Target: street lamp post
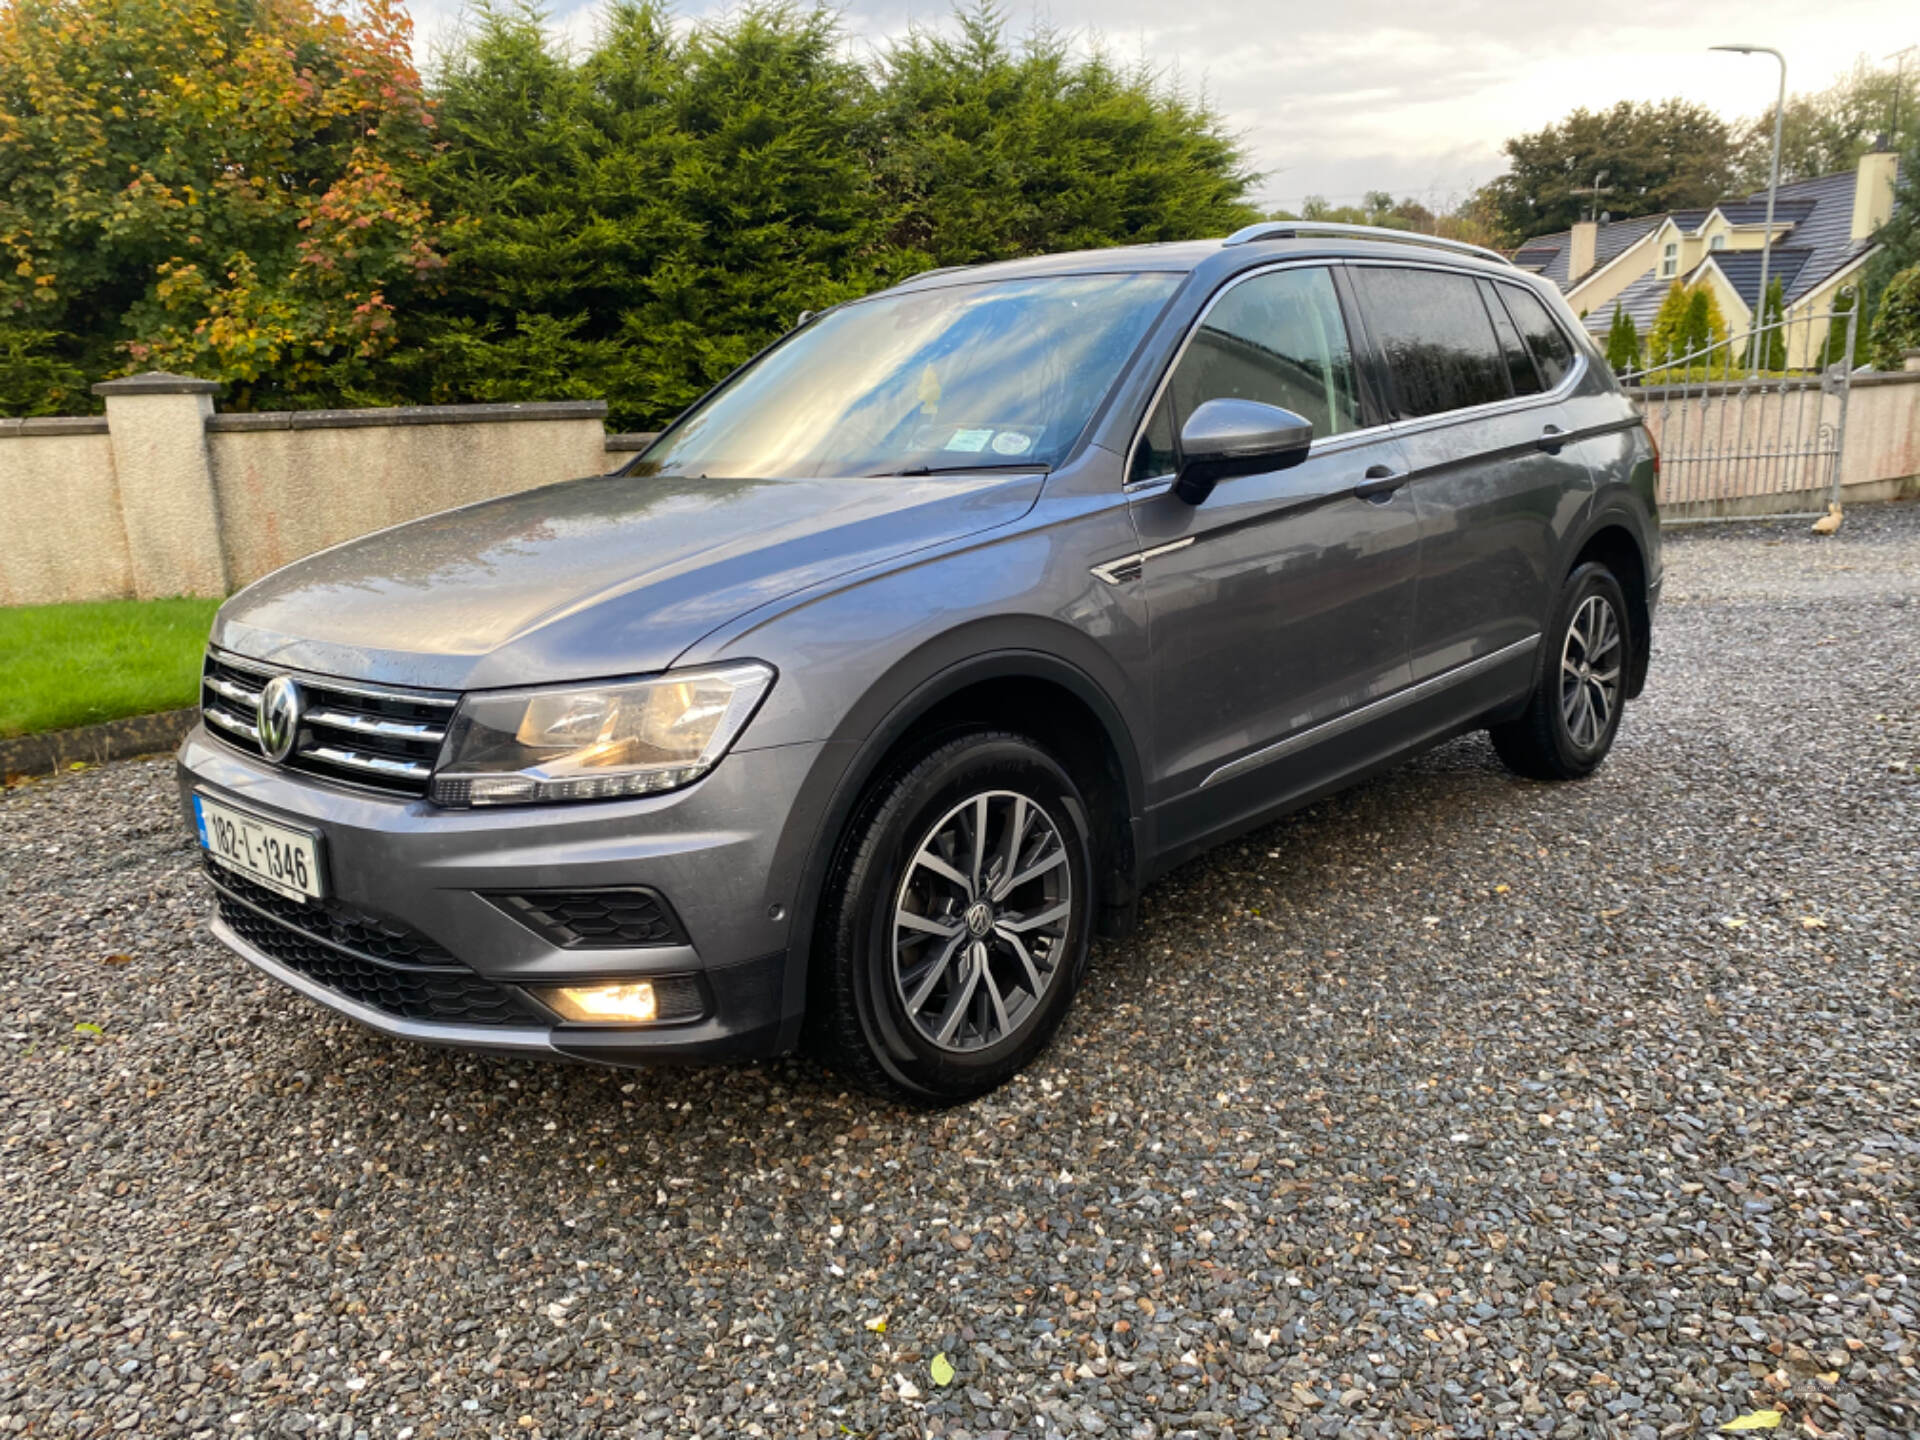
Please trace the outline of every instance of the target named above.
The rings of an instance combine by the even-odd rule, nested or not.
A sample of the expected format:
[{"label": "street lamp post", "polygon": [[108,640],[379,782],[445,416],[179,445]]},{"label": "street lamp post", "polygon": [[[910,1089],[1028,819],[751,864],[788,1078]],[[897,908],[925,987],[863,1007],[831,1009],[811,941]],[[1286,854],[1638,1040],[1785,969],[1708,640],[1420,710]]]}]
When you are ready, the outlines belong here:
[{"label": "street lamp post", "polygon": [[1750,333],[1749,354],[1749,370],[1754,369],[1754,360],[1760,353],[1759,338],[1765,319],[1771,243],[1773,238],[1775,203],[1778,186],[1786,88],[1787,64],[1780,51],[1769,47],[1744,44],[1710,46],[1712,50],[1746,54],[1760,53],[1773,56],[1780,65],[1779,89],[1775,112],[1765,226],[1761,262],[1757,322]]}]

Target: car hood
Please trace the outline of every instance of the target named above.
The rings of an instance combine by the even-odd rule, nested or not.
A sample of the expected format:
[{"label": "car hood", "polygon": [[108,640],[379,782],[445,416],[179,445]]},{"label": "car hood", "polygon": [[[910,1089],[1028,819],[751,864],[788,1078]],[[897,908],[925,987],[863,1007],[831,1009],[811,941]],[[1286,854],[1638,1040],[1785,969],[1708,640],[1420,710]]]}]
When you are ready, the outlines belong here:
[{"label": "car hood", "polygon": [[341,678],[461,690],[661,671],[699,637],[753,608],[868,565],[1016,520],[1036,501],[1044,475],[982,472],[931,477],[735,480],[607,475],[543,487],[413,521],[309,556],[258,581],[228,601],[215,622],[213,643],[251,658]]}]

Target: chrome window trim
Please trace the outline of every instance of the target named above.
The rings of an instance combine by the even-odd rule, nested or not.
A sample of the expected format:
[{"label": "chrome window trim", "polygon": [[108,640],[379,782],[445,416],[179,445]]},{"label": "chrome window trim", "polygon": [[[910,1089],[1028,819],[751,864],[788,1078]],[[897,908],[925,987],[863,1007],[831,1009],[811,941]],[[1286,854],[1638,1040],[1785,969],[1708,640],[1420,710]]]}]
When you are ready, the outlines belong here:
[{"label": "chrome window trim", "polygon": [[[1240,283],[1279,271],[1314,266],[1322,267],[1423,269],[1510,285],[1522,283],[1506,277],[1487,275],[1484,271],[1422,258],[1413,260],[1364,257],[1314,257],[1290,259],[1251,269],[1234,276],[1214,294],[1193,321],[1163,373],[1138,423],[1124,459],[1123,476],[1131,476],[1132,462],[1173,375],[1213,307]],[[1576,361],[1554,389],[1407,420],[1394,420],[1314,440],[1308,451],[1309,459],[1386,436],[1397,437],[1465,419],[1481,418],[1508,410],[1519,411],[1564,400],[1585,376],[1590,366],[1587,347],[1568,336]],[[1123,492],[1131,496],[1170,483],[1174,476],[1166,472],[1155,476],[1123,480]],[[1547,305],[1548,314],[1565,335],[1565,328]],[[1349,329],[1350,348],[1354,337]]]},{"label": "chrome window trim", "polygon": [[[1124,478],[1131,475],[1133,458],[1175,372],[1212,309],[1231,291],[1249,280],[1287,270],[1315,267],[1330,270],[1342,262],[1335,258],[1322,256],[1285,259],[1244,271],[1232,277],[1218,289],[1190,324],[1188,330],[1165,368],[1139,421],[1127,451],[1123,468],[1123,490],[1130,495],[1149,486],[1168,482],[1174,477],[1169,473],[1133,480]],[[1359,437],[1386,434],[1391,425],[1380,424],[1316,439],[1309,448],[1309,458],[1354,441]],[[1353,338],[1349,330],[1348,338],[1351,355]]]},{"label": "chrome window trim", "polygon": [[1262,767],[1426,699],[1454,685],[1476,677],[1508,661],[1519,659],[1535,651],[1542,638],[1539,633],[1468,661],[1317,724],[1294,732],[1271,744],[1215,768],[1196,788],[1203,789]]},{"label": "chrome window trim", "polygon": [[457,708],[461,697],[451,692],[378,685],[340,680],[323,674],[235,655],[218,647],[210,646],[209,653],[221,664],[233,669],[266,677],[286,674],[310,684],[316,688],[377,699],[387,699],[450,710]]},{"label": "chrome window trim", "polygon": [[[1550,306],[1543,302],[1550,319],[1561,331],[1574,353],[1575,362],[1554,388],[1524,396],[1509,396],[1504,399],[1388,423],[1384,428],[1398,436],[1422,431],[1460,420],[1481,418],[1509,411],[1519,412],[1565,399],[1587,372],[1589,360],[1587,348],[1569,335]],[[1489,280],[1495,284],[1518,285],[1522,283],[1505,277],[1480,275],[1476,272],[1425,261],[1400,261],[1368,258],[1349,260],[1348,264],[1355,268],[1422,269]]]}]

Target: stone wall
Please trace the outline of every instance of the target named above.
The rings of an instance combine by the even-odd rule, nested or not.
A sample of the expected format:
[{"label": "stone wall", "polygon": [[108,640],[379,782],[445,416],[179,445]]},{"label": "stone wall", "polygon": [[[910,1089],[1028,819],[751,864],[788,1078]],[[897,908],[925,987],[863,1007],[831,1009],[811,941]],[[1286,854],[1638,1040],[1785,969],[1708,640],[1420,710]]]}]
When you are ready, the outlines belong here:
[{"label": "stone wall", "polygon": [[224,595],[296,558],[362,534],[447,508],[615,468],[652,437],[607,435],[604,403],[591,401],[251,414],[216,414],[213,383],[156,373],[102,384],[106,416],[0,421],[0,510],[7,536],[0,548],[0,605],[186,595]]}]

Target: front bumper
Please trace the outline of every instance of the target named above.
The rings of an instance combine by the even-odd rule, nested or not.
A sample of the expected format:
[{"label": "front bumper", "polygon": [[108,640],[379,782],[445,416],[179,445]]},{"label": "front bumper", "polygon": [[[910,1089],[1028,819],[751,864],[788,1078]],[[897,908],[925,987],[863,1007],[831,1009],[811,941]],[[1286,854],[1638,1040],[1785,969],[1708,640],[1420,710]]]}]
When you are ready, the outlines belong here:
[{"label": "front bumper", "polygon": [[[182,803],[190,825],[195,792],[318,835],[331,915],[352,918],[344,925],[241,884],[222,884],[214,935],[253,965],[308,997],[385,1035],[476,1050],[561,1056],[613,1064],[752,1058],[790,1050],[797,1041],[804,991],[787,963],[794,896],[778,892],[795,867],[779,854],[807,829],[793,813],[819,746],[788,746],[730,754],[711,774],[686,790],[631,800],[457,811],[289,773],[194,729],[177,755]],[[681,924],[665,943],[612,947],[563,943],[490,897],[644,886],[666,897]],[[647,1026],[568,1024],[539,1001],[540,987],[560,983],[637,978],[698,987],[699,1013]],[[430,989],[465,986],[494,999],[472,1009],[482,1023],[423,1009],[409,1000],[424,975]],[[408,937],[395,953],[385,931]]]}]

